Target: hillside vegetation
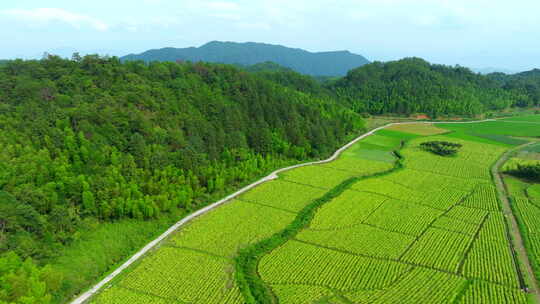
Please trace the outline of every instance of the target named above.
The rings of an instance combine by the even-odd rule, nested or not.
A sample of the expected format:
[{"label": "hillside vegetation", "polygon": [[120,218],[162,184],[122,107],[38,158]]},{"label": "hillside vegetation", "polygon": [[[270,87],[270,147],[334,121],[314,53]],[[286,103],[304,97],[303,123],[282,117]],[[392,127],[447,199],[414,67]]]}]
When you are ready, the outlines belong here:
[{"label": "hillside vegetation", "polygon": [[[301,160],[319,158],[328,154],[354,134],[363,131],[363,122],[357,115],[329,99],[315,98],[229,66],[205,64],[121,62],[116,58],[87,57],[68,60],[52,57],[38,61],[10,61],[0,69],[0,147],[0,302],[17,303],[47,303],[53,293],[56,301],[79,291],[96,278],[67,277],[68,273],[54,268],[54,259],[79,238],[84,226],[97,231],[107,223],[130,219],[150,221],[173,214],[189,212],[276,168]],[[93,259],[95,265],[105,264],[104,268],[95,267],[93,275],[100,275],[111,266]],[[116,244],[114,237],[103,246],[103,256]],[[140,237],[128,234],[121,240]],[[71,272],[79,270],[75,263]],[[49,262],[51,267],[41,268]]]},{"label": "hillside vegetation", "polygon": [[419,58],[407,58],[402,60],[384,63],[376,62],[352,70],[343,78],[311,77],[267,63],[254,67],[251,71],[267,79],[284,86],[316,96],[329,96],[349,108],[360,114],[383,115],[389,114],[407,116],[417,113],[427,113],[431,118],[448,117],[474,117],[510,109],[514,107],[523,108],[538,106],[540,102],[540,78],[534,70],[516,75],[492,74],[487,76],[475,73],[464,67],[431,64]]},{"label": "hillside vegetation", "polygon": [[419,58],[408,58],[402,60],[384,63],[378,62],[372,63],[351,71],[343,78],[334,83],[331,88],[344,102],[357,112],[365,112],[373,114],[400,113],[398,114],[426,113],[432,117],[437,117],[443,115],[466,115],[471,116],[480,114],[490,110],[501,110],[514,105],[520,105],[519,100],[523,97],[521,93],[507,90],[497,82],[485,76],[473,73],[467,68],[431,64]]},{"label": "hillside vegetation", "polygon": [[343,76],[351,69],[367,64],[369,61],[361,55],[353,54],[347,51],[323,52],[314,53],[299,49],[289,48],[284,46],[250,42],[246,43],[225,42],[213,41],[197,48],[193,47],[187,48],[166,48],[151,50],[138,54],[131,54],[120,58],[123,60],[142,60],[146,62],[157,61],[189,61],[196,62],[200,61],[231,64],[250,65],[271,61],[294,70],[303,74],[325,76]]},{"label": "hillside vegetation", "polygon": [[533,70],[512,75],[508,75],[500,73],[495,73],[488,75],[489,78],[499,82],[502,87],[512,92],[520,97],[517,101],[517,105],[522,107],[537,106],[540,104],[540,69],[535,69]]}]

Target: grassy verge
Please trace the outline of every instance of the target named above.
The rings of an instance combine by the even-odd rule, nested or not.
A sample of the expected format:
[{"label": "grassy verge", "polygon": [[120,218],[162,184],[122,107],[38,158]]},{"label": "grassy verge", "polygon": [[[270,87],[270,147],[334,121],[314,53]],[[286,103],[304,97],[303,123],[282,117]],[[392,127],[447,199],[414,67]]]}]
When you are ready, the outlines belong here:
[{"label": "grassy verge", "polygon": [[79,293],[97,280],[105,276],[126,260],[132,253],[145,245],[149,240],[159,235],[161,231],[165,230],[180,217],[185,216],[184,212],[179,210],[167,216],[159,219],[143,221],[129,219],[110,223],[90,222],[81,233],[79,239],[61,250],[56,257],[48,261],[60,278],[62,277],[60,291],[54,295],[53,303],[64,303],[70,300],[73,295]]},{"label": "grassy verge", "polygon": [[257,270],[260,259],[273,250],[281,246],[294,237],[303,229],[309,226],[319,208],[326,203],[339,196],[353,184],[363,179],[378,177],[389,174],[403,168],[402,157],[398,151],[394,151],[397,159],[393,168],[389,170],[367,176],[359,177],[355,177],[348,179],[329,191],[323,196],[317,199],[302,209],[292,223],[291,223],[283,230],[266,239],[252,245],[239,251],[238,255],[235,259],[235,275],[238,286],[244,297],[245,302],[249,304],[260,303],[277,303],[278,301],[270,288],[265,283],[259,275]]}]

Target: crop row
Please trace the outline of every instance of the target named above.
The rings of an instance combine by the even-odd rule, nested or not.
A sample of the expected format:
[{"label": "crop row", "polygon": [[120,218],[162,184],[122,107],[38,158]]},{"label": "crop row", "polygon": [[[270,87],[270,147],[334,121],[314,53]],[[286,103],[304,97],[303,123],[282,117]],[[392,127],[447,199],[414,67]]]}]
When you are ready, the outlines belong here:
[{"label": "crop row", "polygon": [[376,304],[381,303],[442,303],[481,304],[503,303],[524,304],[528,303],[526,293],[518,289],[505,287],[500,285],[478,280],[471,280],[467,281],[463,278],[448,274],[438,272],[427,269],[417,268],[407,274],[392,287],[380,290],[360,290],[346,293],[345,295],[352,303],[371,303]]},{"label": "crop row", "polygon": [[[349,156],[345,155],[334,161],[323,165],[319,165],[320,167],[325,168],[330,168],[340,170],[350,171],[357,174],[361,176],[369,175],[374,173],[383,171],[391,169],[393,166],[393,161],[396,159],[390,155],[390,152],[378,151],[370,152],[372,151],[359,150],[366,152],[362,152],[368,156],[371,154],[375,154],[384,153],[384,155],[389,155],[390,161],[380,161],[372,159],[365,159],[355,156]],[[372,158],[376,158],[375,156],[371,156]],[[385,160],[386,158],[389,156],[385,156]]]},{"label": "crop row", "polygon": [[338,229],[358,224],[367,219],[370,214],[371,214],[383,204],[387,199],[386,197],[374,194],[350,190],[346,190],[342,194],[331,201],[325,204],[319,209],[311,223],[309,228],[316,229]]},{"label": "crop row", "polygon": [[447,189],[460,190],[466,192],[472,192],[474,185],[471,181],[462,178],[449,176],[441,174],[407,168],[384,178],[386,179],[390,179],[407,185],[409,188],[425,190],[442,189]]},{"label": "crop row", "polygon": [[283,228],[294,219],[296,215],[276,209],[239,201],[232,201],[221,207],[217,210],[211,212],[206,215],[195,220],[186,226],[171,238],[169,242],[174,245],[178,246],[198,249],[222,256],[231,257],[235,256],[238,249],[264,238],[268,237]]},{"label": "crop row", "polygon": [[270,284],[297,284],[326,286],[335,289],[344,291],[358,289],[380,289],[390,285],[394,281],[398,279],[402,273],[406,272],[411,267],[400,263],[372,259],[306,244],[296,241],[288,241],[286,244],[262,258],[259,265],[259,272],[263,280]]},{"label": "crop row", "polygon": [[418,235],[422,232],[437,218],[443,214],[443,211],[423,206],[395,200],[390,200],[386,202],[371,215],[365,222],[366,223],[389,230],[411,235]]},{"label": "crop row", "polygon": [[519,287],[517,277],[516,269],[514,265],[513,259],[507,239],[501,241],[485,240],[478,239],[474,242],[473,246],[466,259],[463,266],[463,275],[472,278],[476,278],[517,288]]},{"label": "crop row", "polygon": [[374,179],[368,179],[362,180],[356,183],[352,187],[352,189],[360,191],[367,191],[380,194],[386,196],[397,199],[406,201],[415,202],[422,202],[425,195],[424,192],[407,187],[386,179],[382,178],[376,178]]},{"label": "crop row", "polygon": [[526,293],[518,289],[505,287],[500,285],[492,284],[483,281],[473,280],[467,287],[463,294],[461,294],[457,303],[462,304],[480,304],[503,303],[524,304],[528,303],[527,297]]},{"label": "crop row", "polygon": [[454,275],[422,268],[416,268],[409,273],[391,287],[374,294],[366,302],[375,304],[392,303],[414,304],[419,303],[448,303],[459,291],[461,286],[465,283],[466,279]]},{"label": "crop row", "polygon": [[531,204],[527,198],[521,197],[513,197],[513,202],[515,205],[521,220],[526,228],[528,233],[540,233],[540,209],[536,206]]},{"label": "crop row", "polygon": [[451,272],[457,272],[460,264],[463,260],[471,242],[472,242],[474,237],[437,229],[428,229],[425,234],[420,237],[401,259],[404,261],[415,264],[428,266],[433,268],[445,270]]},{"label": "crop row", "polygon": [[466,235],[474,236],[478,228],[478,224],[472,224],[458,219],[452,218],[446,216],[442,216],[435,221],[432,226],[438,228],[459,233],[468,234]]},{"label": "crop row", "polygon": [[447,175],[472,180],[477,179],[488,180],[490,177],[489,169],[479,164],[456,159],[442,159],[442,156],[437,159],[433,159],[416,155],[411,157],[416,157],[415,161],[407,164],[407,167],[412,169]]},{"label": "crop row", "polygon": [[462,205],[467,207],[483,209],[493,211],[497,211],[501,210],[501,208],[497,196],[497,191],[495,187],[489,184],[484,184],[478,186],[475,190],[472,195],[467,198],[462,204]]},{"label": "crop row", "polygon": [[284,180],[298,183],[329,190],[335,187],[342,182],[352,177],[358,176],[363,174],[352,171],[335,169],[330,167],[326,167],[323,165],[319,165],[315,166],[308,166],[302,167],[289,171],[280,174]]},{"label": "crop row", "polygon": [[176,301],[161,298],[144,293],[126,289],[119,286],[115,286],[104,291],[96,298],[94,299],[93,303],[108,304],[145,304],[149,303],[162,304],[172,304]]},{"label": "crop row", "polygon": [[421,204],[437,209],[442,210],[447,210],[455,206],[461,202],[463,198],[467,197],[468,193],[463,191],[446,188],[436,188],[431,192],[427,194]]},{"label": "crop row", "polygon": [[[125,292],[124,288],[155,295],[164,298],[173,299],[178,303],[192,302],[211,303],[223,303],[223,299],[227,299],[227,303],[242,303],[242,298],[238,289],[228,284],[232,278],[232,263],[224,259],[220,259],[193,251],[168,247],[163,247],[146,258],[124,277],[120,283],[108,289],[101,296],[96,299],[98,303],[107,303],[108,299],[121,298]],[[105,300],[101,301],[102,296]]]},{"label": "crop row", "polygon": [[491,212],[485,222],[478,236],[479,240],[486,240],[499,241],[507,240],[508,236],[506,228],[506,221],[505,217],[502,213],[498,212]]},{"label": "crop row", "polygon": [[291,284],[276,284],[271,286],[274,293],[278,298],[281,304],[282,303],[298,304],[305,303],[316,303],[321,302],[332,297],[333,293],[327,288],[323,286],[304,285],[298,284],[293,285]]},{"label": "crop row", "polygon": [[363,225],[359,225],[346,229],[323,231],[304,230],[297,235],[297,239],[327,247],[336,248],[353,253],[385,258],[397,259],[414,240],[415,236],[404,235],[399,233],[381,230],[371,226]]},{"label": "crop row", "polygon": [[295,183],[284,181],[278,179],[264,183],[253,189],[241,195],[240,198],[242,200],[255,202],[275,207],[292,211],[297,212],[314,200],[324,195],[327,190],[307,186]]},{"label": "crop row", "polygon": [[446,216],[464,221],[473,224],[480,224],[489,213],[489,212],[484,210],[459,206],[459,205],[452,208],[446,215]]},{"label": "crop row", "polygon": [[540,206],[536,187],[532,187],[528,184],[513,178],[508,178],[504,180],[508,186],[511,195],[513,195],[511,201],[514,213],[517,218],[527,252],[536,277],[540,281],[540,221],[538,220],[540,217]]}]

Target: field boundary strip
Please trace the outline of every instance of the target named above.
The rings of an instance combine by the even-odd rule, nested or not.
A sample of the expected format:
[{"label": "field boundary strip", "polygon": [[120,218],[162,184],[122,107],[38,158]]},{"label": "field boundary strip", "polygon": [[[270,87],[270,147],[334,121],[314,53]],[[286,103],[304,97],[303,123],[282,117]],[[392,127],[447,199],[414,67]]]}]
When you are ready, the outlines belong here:
[{"label": "field boundary strip", "polygon": [[488,119],[484,120],[459,122],[453,121],[448,122],[438,121],[417,121],[390,123],[376,128],[365,133],[357,137],[337,150],[327,159],[318,161],[314,161],[290,166],[276,170],[268,175],[253,183],[244,187],[237,191],[216,202],[204,207],[185,217],[176,223],[155,239],[150,242],[137,252],[121,265],[88,290],[80,295],[71,302],[71,304],[80,304],[84,303],[126,269],[146,254],[178,229],[199,216],[204,214],[257,186],[265,182],[272,180],[277,179],[279,173],[306,166],[328,163],[335,160],[346,150],[359,141],[377,132],[393,125],[412,124],[430,124],[434,123],[455,124],[463,124],[478,123],[490,121],[495,121],[495,119]]},{"label": "field boundary strip", "polygon": [[[507,151],[503,154],[491,169],[493,180],[497,188],[497,192],[503,206],[503,214],[505,214],[506,233],[511,245],[512,253],[517,270],[522,274],[520,284],[524,285],[528,292],[534,295],[536,303],[540,303],[540,290],[538,282],[535,275],[529,255],[530,254],[525,246],[519,225],[512,206],[511,203],[511,198],[505,182],[501,174],[501,168],[516,151],[519,151],[528,146],[535,144],[535,142],[531,142]],[[525,273],[529,283],[527,287],[527,282],[525,278]]]}]

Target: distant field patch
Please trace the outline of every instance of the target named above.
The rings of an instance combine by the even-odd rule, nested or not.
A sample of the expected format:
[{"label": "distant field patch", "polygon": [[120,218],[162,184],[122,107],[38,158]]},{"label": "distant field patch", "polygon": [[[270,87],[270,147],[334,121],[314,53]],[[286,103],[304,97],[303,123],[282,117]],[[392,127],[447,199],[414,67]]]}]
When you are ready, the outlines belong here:
[{"label": "distant field patch", "polygon": [[437,124],[438,127],[450,130],[467,134],[482,134],[501,135],[523,137],[536,137],[540,136],[540,130],[535,123],[531,124],[527,124],[522,122],[512,121],[485,121],[487,122],[456,124]]},{"label": "distant field patch", "polygon": [[526,122],[531,122],[540,123],[540,115],[528,115],[524,116],[519,116],[501,119],[507,121]]},{"label": "distant field patch", "polygon": [[387,136],[387,133],[382,133],[387,130],[381,130],[376,133],[376,134],[369,136],[362,140],[360,144],[362,145],[369,144],[383,147],[386,149],[391,150],[398,149],[401,143],[402,139],[398,136],[392,136],[392,134],[389,135],[391,136]]},{"label": "distant field patch", "polygon": [[442,134],[450,132],[449,130],[438,127],[432,124],[418,123],[413,124],[400,124],[391,126],[386,129],[396,131],[408,133],[425,136]]},{"label": "distant field patch", "polygon": [[524,144],[528,142],[527,140],[517,138],[508,136],[501,135],[483,134],[474,134],[472,135],[503,143],[509,145],[515,146]]},{"label": "distant field patch", "polygon": [[348,150],[341,155],[344,157],[348,157],[369,160],[388,162],[393,162],[397,159],[392,153],[391,149],[387,146],[383,146],[375,144],[367,143],[362,142]]},{"label": "distant field patch", "polygon": [[445,137],[450,138],[460,139],[468,141],[476,142],[486,144],[495,145],[504,147],[508,147],[510,145],[501,142],[492,140],[485,137],[477,136],[461,132],[462,131],[455,131],[455,132],[444,134]]},{"label": "distant field patch", "polygon": [[524,149],[524,151],[540,153],[540,143],[536,143],[538,144],[534,144],[529,146]]},{"label": "distant field patch", "polygon": [[[375,135],[380,135],[382,136],[394,138],[397,142],[412,140],[423,136],[415,134],[391,130],[383,129],[376,132]],[[368,142],[367,138],[364,142]]]}]

